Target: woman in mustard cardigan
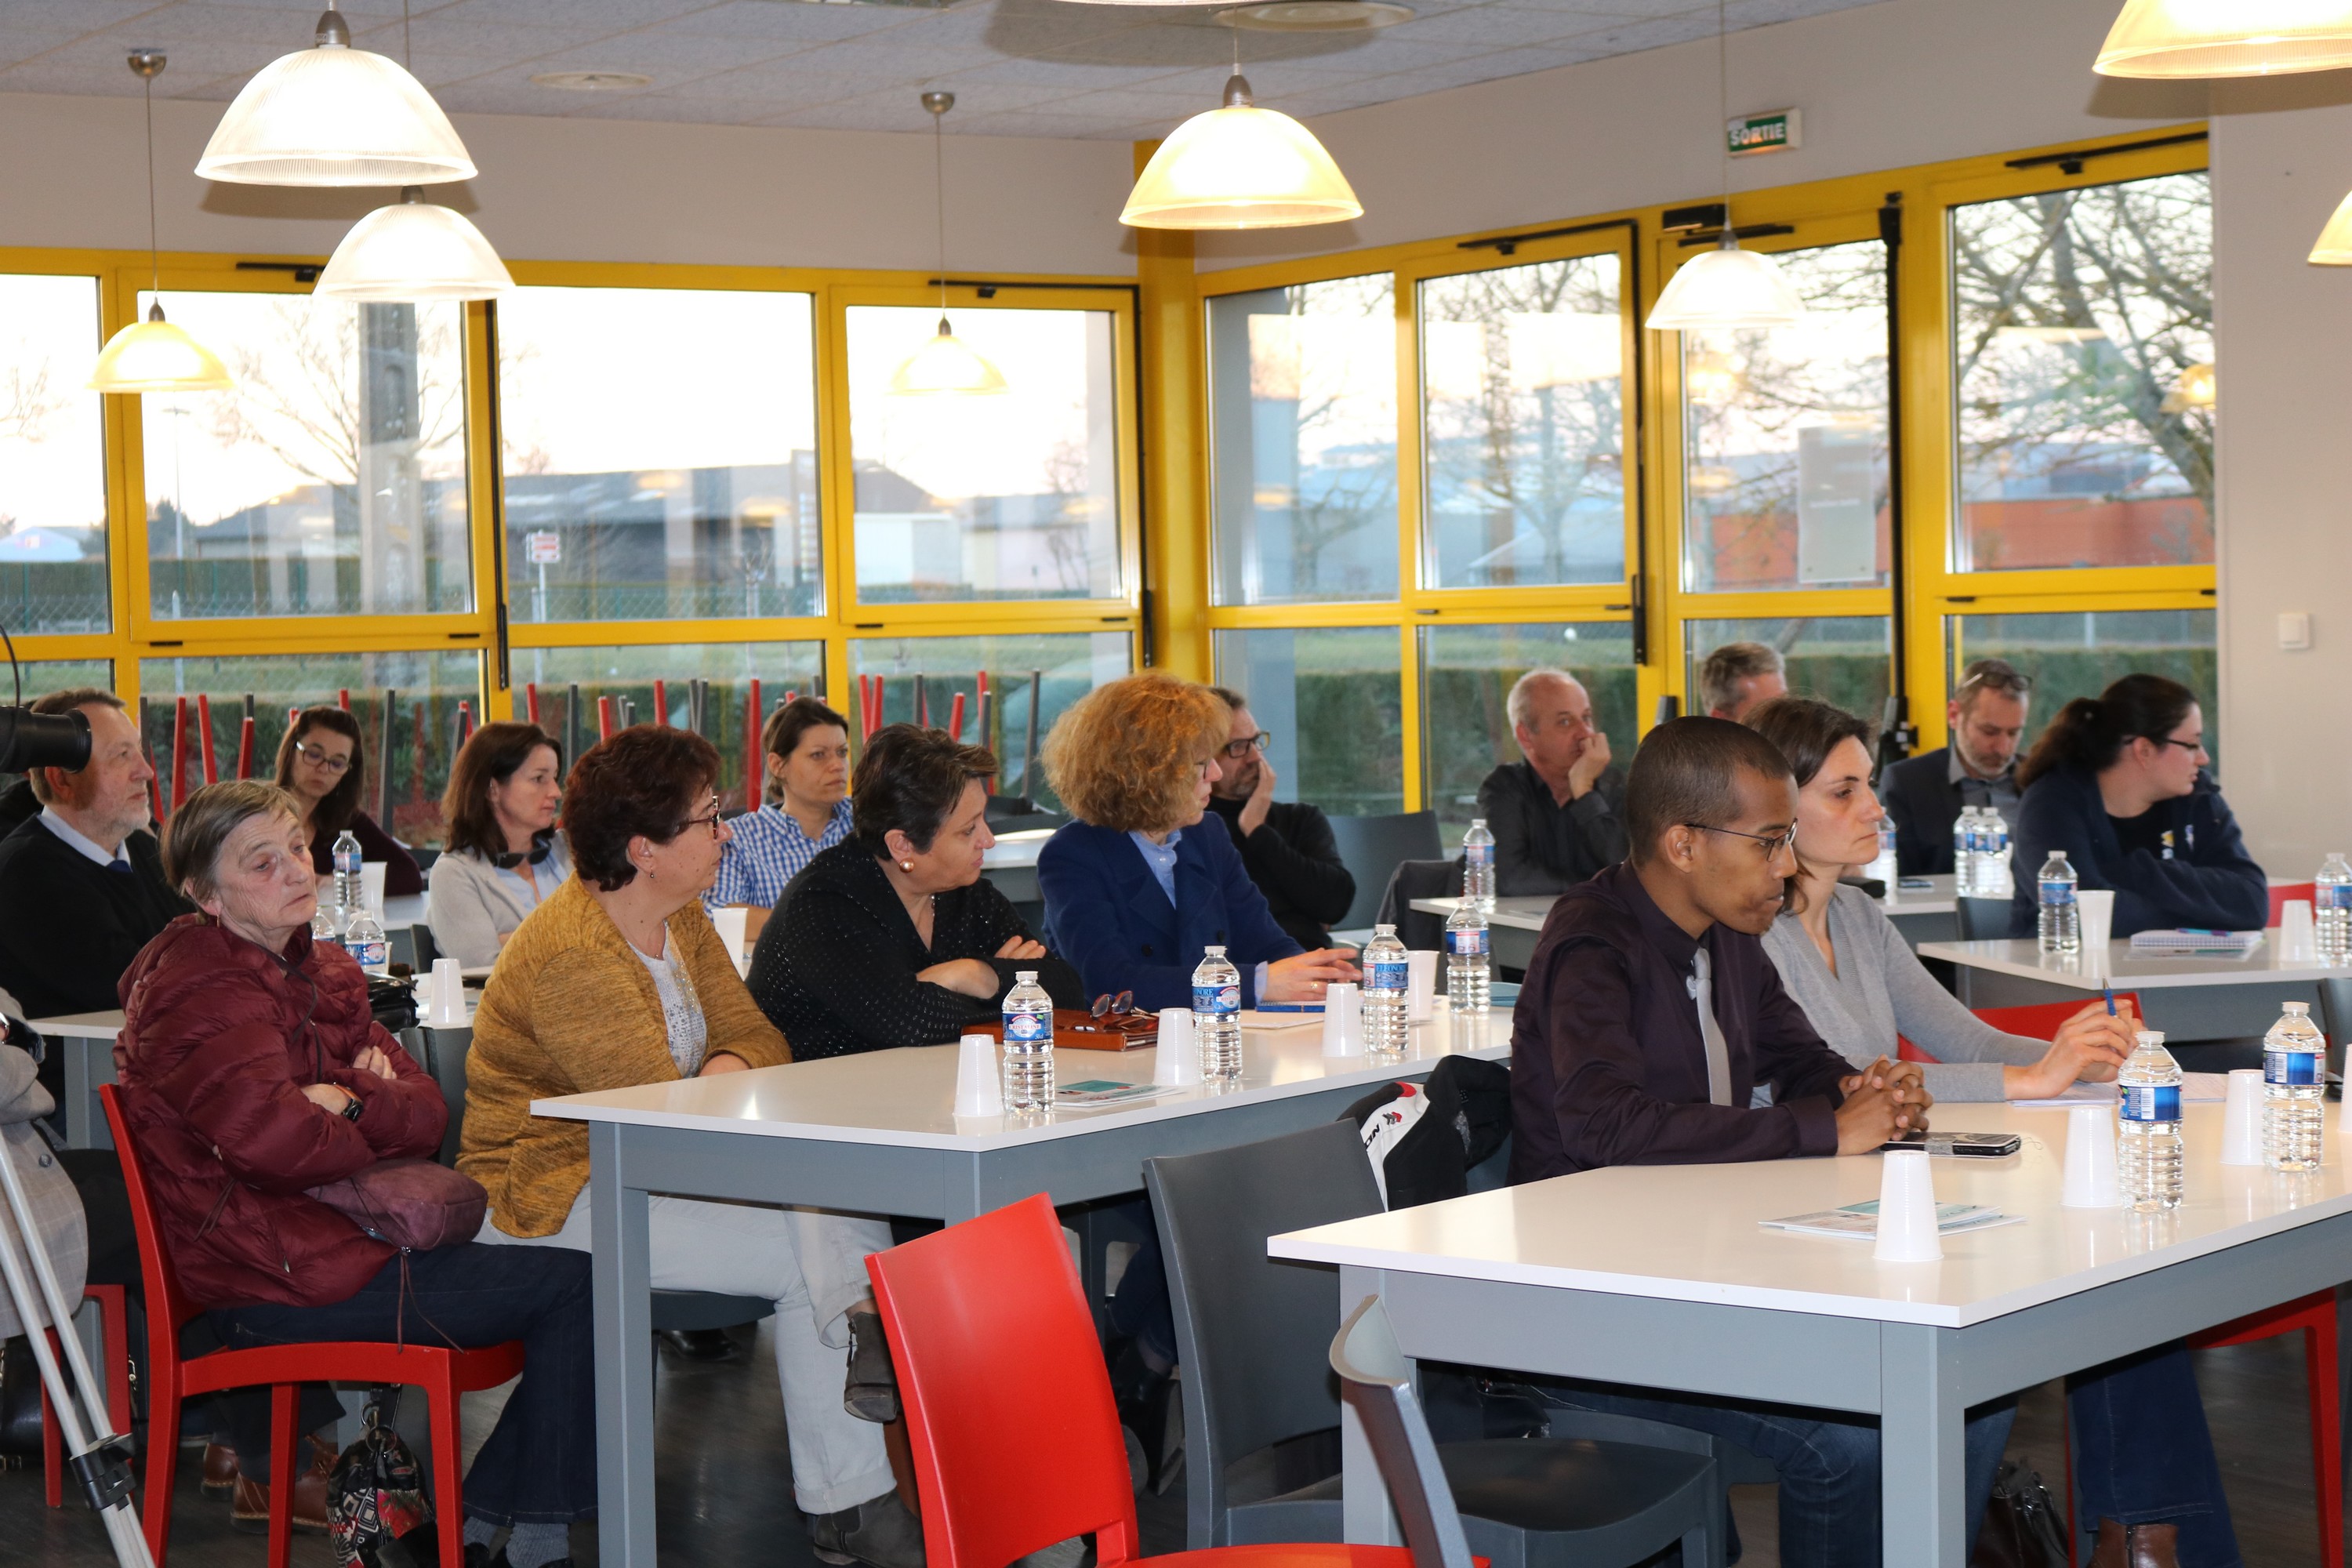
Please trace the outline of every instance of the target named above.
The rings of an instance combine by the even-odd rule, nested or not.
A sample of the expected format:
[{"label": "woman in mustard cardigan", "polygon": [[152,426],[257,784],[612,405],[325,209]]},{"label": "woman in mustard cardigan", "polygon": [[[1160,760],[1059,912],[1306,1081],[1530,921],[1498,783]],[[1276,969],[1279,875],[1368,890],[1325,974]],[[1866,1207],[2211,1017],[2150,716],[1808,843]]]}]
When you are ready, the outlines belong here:
[{"label": "woman in mustard cardigan", "polygon": [[[709,742],[688,731],[647,725],[625,730],[581,757],[567,784],[562,818],[576,873],[527,917],[501,952],[476,1016],[460,1167],[488,1189],[490,1211],[481,1241],[592,1247],[586,1124],[530,1115],[532,1100],[773,1066],[792,1059],[784,1038],[754,1005],[700,903],[729,836],[714,791],[720,759]],[[811,1210],[652,1197],[651,1286],[757,1297],[775,1302],[775,1355],[790,1434],[796,1502],[811,1518],[817,1556],[829,1563],[922,1568],[920,1526],[898,1500],[879,1421],[895,1415],[895,1391],[865,1368],[884,1356],[864,1259],[893,1242],[887,1224]],[[845,1408],[855,1313],[859,1322],[859,1411]]]}]

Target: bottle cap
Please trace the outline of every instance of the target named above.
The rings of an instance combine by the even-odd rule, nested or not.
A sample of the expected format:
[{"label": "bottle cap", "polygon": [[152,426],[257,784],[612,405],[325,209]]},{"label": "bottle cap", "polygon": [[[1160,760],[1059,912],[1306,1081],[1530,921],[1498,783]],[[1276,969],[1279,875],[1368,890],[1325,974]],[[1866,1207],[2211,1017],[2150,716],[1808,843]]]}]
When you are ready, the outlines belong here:
[{"label": "bottle cap", "polygon": [[1016,971],[1016,984],[1034,984],[1036,978],[1036,972],[1031,971]]},{"label": "bottle cap", "polygon": [[2164,1043],[2166,1037],[2163,1032],[2144,1030],[2137,1033],[2136,1037],[2137,1046],[2141,1048],[2160,1047]]},{"label": "bottle cap", "polygon": [[1212,944],[1204,946],[1204,956],[1223,957],[1225,953],[1225,948],[1222,945]]},{"label": "bottle cap", "polygon": [[2284,1004],[2284,1011],[2286,1015],[2296,1016],[2307,1016],[2309,1011],[2309,1004],[2305,1002],[2291,1001]]}]

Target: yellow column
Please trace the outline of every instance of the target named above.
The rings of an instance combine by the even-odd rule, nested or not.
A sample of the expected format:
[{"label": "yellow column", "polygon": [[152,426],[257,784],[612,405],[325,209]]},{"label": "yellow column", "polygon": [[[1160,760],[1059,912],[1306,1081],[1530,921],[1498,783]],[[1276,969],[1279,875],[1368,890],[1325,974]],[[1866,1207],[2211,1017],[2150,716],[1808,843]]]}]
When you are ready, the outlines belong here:
[{"label": "yellow column", "polygon": [[[1176,674],[1206,681],[1212,668],[1208,617],[1208,541],[1202,314],[1195,286],[1193,242],[1188,232],[1136,228],[1139,295],[1139,426],[1143,433],[1142,479],[1146,510],[1143,581],[1150,596],[1150,626],[1156,663]],[[1160,144],[1138,142],[1133,149],[1139,174]]]}]

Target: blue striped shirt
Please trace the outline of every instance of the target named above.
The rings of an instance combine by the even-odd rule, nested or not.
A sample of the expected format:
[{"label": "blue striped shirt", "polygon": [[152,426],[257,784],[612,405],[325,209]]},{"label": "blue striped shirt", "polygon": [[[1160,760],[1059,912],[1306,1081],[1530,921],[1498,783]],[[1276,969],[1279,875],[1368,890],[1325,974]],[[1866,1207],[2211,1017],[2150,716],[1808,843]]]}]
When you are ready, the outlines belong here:
[{"label": "blue striped shirt", "polygon": [[821,837],[811,840],[797,819],[772,803],[730,821],[731,838],[725,847],[714,885],[702,898],[707,909],[742,905],[772,910],[785,885],[820,853],[849,837],[853,814],[851,803],[846,797],[838,803]]}]

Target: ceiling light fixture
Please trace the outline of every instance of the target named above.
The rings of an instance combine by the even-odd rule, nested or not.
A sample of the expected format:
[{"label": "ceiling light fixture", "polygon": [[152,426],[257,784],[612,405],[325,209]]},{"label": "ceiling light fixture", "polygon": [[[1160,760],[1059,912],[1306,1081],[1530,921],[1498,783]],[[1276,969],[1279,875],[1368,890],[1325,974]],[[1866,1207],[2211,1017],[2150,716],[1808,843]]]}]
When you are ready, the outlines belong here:
[{"label": "ceiling light fixture", "polygon": [[990,361],[953,335],[947,311],[947,279],[944,211],[943,117],[956,101],[952,92],[927,91],[920,95],[921,105],[932,116],[934,129],[936,225],[938,237],[940,312],[936,334],[898,367],[887,388],[891,395],[985,395],[1004,394],[1010,389],[1003,375]]},{"label": "ceiling light fixture", "polygon": [[1718,110],[1715,131],[1722,158],[1724,198],[1720,247],[1693,258],[1673,275],[1644,324],[1653,331],[1692,331],[1776,328],[1801,321],[1806,306],[1769,256],[1740,249],[1731,216],[1728,142],[1724,128],[1727,122],[1727,18],[1725,0],[1718,0]]},{"label": "ceiling light fixture", "polygon": [[132,394],[226,390],[235,384],[224,363],[183,330],[166,321],[160,297],[160,264],[157,239],[152,112],[152,81],[167,65],[164,52],[135,49],[127,56],[129,67],[142,81],[145,101],[151,242],[152,304],[146,320],[123,327],[102,347],[87,386],[100,393]]},{"label": "ceiling light fixture", "polygon": [[470,179],[478,172],[447,118],[416,78],[389,58],[352,47],[350,28],[331,0],[317,25],[315,47],[283,56],[258,72],[237,95],[215,130],[195,172],[217,181],[292,186],[403,186]]},{"label": "ceiling light fixture", "polygon": [[1130,226],[1186,230],[1286,227],[1350,220],[1362,215],[1363,206],[1328,153],[1307,128],[1285,113],[1258,107],[1240,68],[1240,35],[1234,31],[1234,63],[1220,108],[1187,119],[1161,143],[1139,176],[1119,219]]},{"label": "ceiling light fixture", "polygon": [[2215,366],[2210,363],[2199,362],[2184,367],[2173,389],[2160,405],[2161,411],[2168,413],[2181,413],[2191,409],[2214,407],[2217,401]]},{"label": "ceiling light fixture", "polygon": [[2095,71],[2108,76],[2147,79],[2231,78],[2306,72],[2352,66],[2352,6],[2344,0],[2126,0],[2095,62]]},{"label": "ceiling light fixture", "polygon": [[1286,33],[1349,33],[1372,31],[1412,19],[1415,14],[1412,7],[1384,0],[1269,0],[1265,3],[1236,6],[1216,12],[1213,19],[1220,24],[1250,30]]},{"label": "ceiling light fixture", "polygon": [[370,212],[344,237],[318,279],[314,297],[357,302],[409,302],[498,299],[513,291],[516,285],[493,247],[469,220],[451,208],[425,202],[421,187],[404,187],[400,203]]}]

